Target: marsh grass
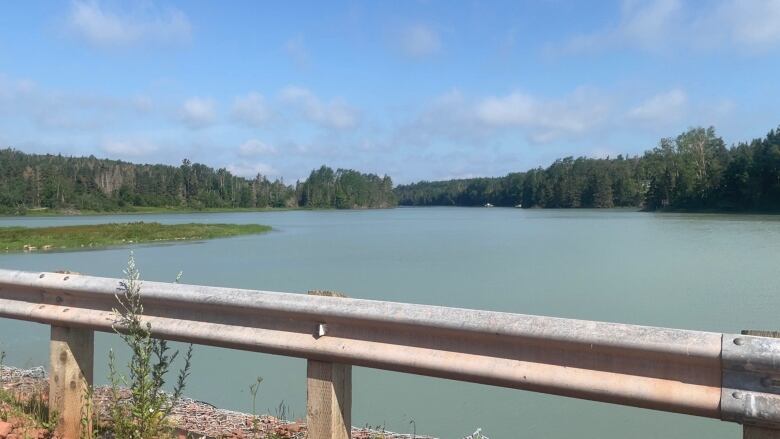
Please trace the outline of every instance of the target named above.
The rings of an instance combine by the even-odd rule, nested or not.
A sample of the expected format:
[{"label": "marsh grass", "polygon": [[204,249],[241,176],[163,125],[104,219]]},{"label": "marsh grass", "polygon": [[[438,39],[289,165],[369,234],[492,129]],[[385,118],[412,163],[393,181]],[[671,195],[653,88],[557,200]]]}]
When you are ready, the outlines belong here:
[{"label": "marsh grass", "polygon": [[120,223],[32,228],[20,227],[10,227],[0,228],[0,251],[31,251],[93,248],[140,243],[209,239],[270,232],[271,227],[257,224],[199,224],[195,223],[166,225],[155,222],[132,222],[130,223]]}]

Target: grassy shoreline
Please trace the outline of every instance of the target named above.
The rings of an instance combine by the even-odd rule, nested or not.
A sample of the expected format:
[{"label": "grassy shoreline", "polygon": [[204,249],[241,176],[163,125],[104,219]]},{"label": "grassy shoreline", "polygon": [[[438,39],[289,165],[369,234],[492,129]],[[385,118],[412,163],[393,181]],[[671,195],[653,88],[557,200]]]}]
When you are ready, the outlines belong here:
[{"label": "grassy shoreline", "polygon": [[370,210],[391,209],[398,206],[392,207],[374,207],[343,209],[332,207],[283,207],[261,208],[201,208],[179,207],[134,207],[125,209],[104,211],[92,210],[60,209],[38,208],[25,210],[20,213],[14,213],[0,212],[0,218],[6,217],[11,218],[20,217],[49,217],[72,216],[100,216],[123,215],[164,214],[221,213],[277,212],[294,211],[323,211],[346,210]]},{"label": "grassy shoreline", "polygon": [[67,216],[99,216],[122,215],[161,214],[176,214],[209,213],[254,212],[271,212],[297,210],[313,210],[306,208],[204,208],[198,209],[186,207],[133,207],[125,209],[105,211],[91,210],[61,209],[38,208],[34,209],[28,209],[21,213],[0,213],[0,217],[44,217]]},{"label": "grassy shoreline", "polygon": [[130,223],[120,223],[32,228],[22,227],[0,227],[0,251],[12,252],[25,251],[74,250],[102,248],[111,246],[155,242],[199,240],[265,233],[271,230],[270,226],[254,224],[198,224],[194,223],[167,225],[154,222],[134,222]]}]

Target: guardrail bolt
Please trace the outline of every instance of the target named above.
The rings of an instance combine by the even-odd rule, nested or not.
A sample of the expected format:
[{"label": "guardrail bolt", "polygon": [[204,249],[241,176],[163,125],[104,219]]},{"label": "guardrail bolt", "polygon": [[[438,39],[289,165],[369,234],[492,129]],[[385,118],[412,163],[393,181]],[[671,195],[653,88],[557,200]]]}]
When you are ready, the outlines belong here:
[{"label": "guardrail bolt", "polygon": [[324,323],[320,323],[318,326],[317,336],[318,338],[326,335],[328,330],[328,325]]}]

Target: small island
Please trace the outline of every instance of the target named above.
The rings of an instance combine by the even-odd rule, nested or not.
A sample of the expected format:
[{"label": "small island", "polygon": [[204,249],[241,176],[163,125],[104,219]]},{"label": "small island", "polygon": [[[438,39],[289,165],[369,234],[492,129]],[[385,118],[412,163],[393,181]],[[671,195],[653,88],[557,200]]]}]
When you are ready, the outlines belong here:
[{"label": "small island", "polygon": [[25,227],[0,227],[0,251],[40,251],[63,250],[90,249],[127,244],[172,241],[210,239],[264,233],[271,230],[270,226],[255,224],[201,224],[193,223],[166,225],[155,222],[133,222],[129,223],[119,223],[31,228]]}]

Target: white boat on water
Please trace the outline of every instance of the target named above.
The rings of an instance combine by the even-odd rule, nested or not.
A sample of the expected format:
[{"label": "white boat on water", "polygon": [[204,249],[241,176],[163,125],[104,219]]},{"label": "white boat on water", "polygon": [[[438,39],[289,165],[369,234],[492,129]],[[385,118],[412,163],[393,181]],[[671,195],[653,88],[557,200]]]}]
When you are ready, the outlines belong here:
[{"label": "white boat on water", "polygon": [[518,204],[513,207],[517,208],[522,208],[522,204]]},{"label": "white boat on water", "polygon": [[483,206],[486,207],[494,207],[494,205],[490,203],[487,203]]}]

